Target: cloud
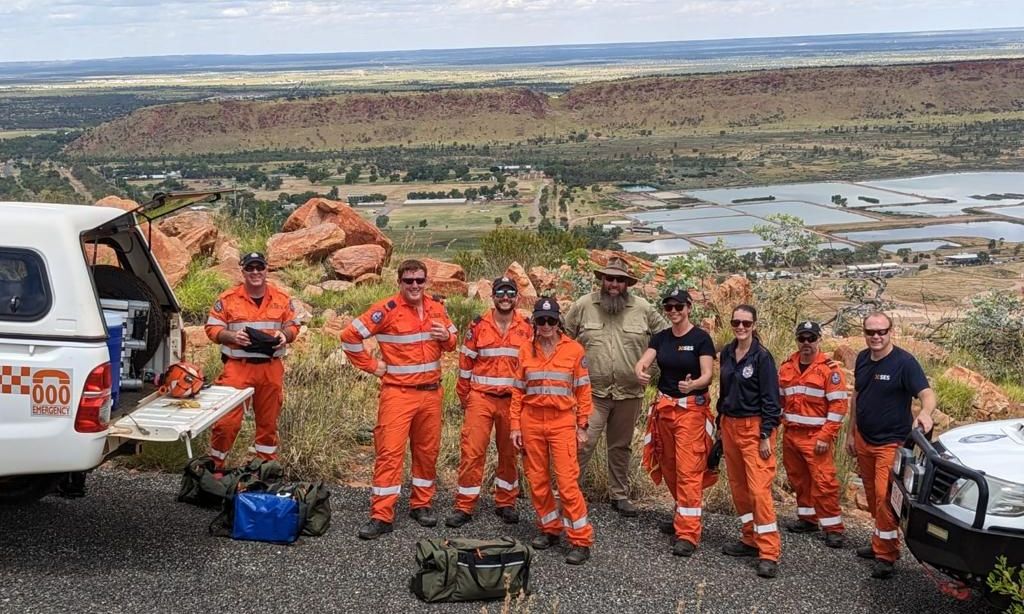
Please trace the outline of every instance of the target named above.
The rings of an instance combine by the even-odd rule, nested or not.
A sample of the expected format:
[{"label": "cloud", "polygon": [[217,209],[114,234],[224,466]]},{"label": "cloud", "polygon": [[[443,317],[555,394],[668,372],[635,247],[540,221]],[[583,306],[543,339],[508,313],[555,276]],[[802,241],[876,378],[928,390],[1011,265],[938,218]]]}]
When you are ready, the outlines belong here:
[{"label": "cloud", "polygon": [[220,13],[222,16],[230,18],[238,18],[245,17],[249,16],[249,12],[246,8],[242,7],[232,7],[230,8],[223,9]]}]

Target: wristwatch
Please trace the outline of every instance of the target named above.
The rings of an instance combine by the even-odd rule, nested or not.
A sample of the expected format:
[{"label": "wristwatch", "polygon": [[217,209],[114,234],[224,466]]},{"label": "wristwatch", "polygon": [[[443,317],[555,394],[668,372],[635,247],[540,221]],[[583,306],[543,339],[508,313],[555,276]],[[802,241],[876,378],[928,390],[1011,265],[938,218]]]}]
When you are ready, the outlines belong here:
[{"label": "wristwatch", "polygon": [[768,440],[771,434],[762,432],[761,434],[760,432],[760,440]]}]

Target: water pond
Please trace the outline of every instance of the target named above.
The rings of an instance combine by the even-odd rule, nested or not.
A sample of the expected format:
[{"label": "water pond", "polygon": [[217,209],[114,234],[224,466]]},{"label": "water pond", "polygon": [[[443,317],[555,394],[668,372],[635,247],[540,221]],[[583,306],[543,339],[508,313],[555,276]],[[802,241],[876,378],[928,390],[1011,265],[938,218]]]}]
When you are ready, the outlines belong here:
[{"label": "water pond", "polygon": [[[1001,203],[1008,204],[1014,200],[998,201],[970,198],[974,195],[1005,194],[1024,194],[1024,172],[975,172],[973,173],[953,173],[868,182],[862,184],[866,186],[887,189],[934,198],[942,198],[956,200],[971,206]],[[1024,199],[1016,198],[1018,202]]]},{"label": "water pond", "polygon": [[726,247],[737,249],[763,247],[768,244],[759,236],[753,233],[737,233],[739,234],[719,235],[706,235],[693,237],[693,239],[708,245],[713,245],[721,237]]},{"label": "water pond", "polygon": [[995,208],[996,209],[986,209],[987,212],[999,214],[1024,220],[1024,205],[1019,205],[1019,206]]},{"label": "water pond", "polygon": [[960,202],[956,203],[930,203],[901,206],[873,207],[869,210],[890,214],[911,216],[918,217],[946,217],[962,215],[967,215],[964,209],[978,206],[977,202]]},{"label": "water pond", "polygon": [[759,218],[743,215],[731,217],[722,217],[675,221],[659,223],[666,231],[683,235],[730,232],[751,230],[758,225],[765,225],[770,223]]},{"label": "water pond", "polygon": [[727,208],[715,206],[705,206],[703,207],[672,209],[666,209],[626,215],[630,218],[639,222],[656,225],[663,222],[719,217],[738,216],[739,212]]},{"label": "water pond", "polygon": [[650,242],[628,241],[620,242],[624,251],[631,252],[644,252],[655,255],[675,254],[684,253],[695,247],[694,244],[683,239],[674,238],[670,239],[658,239]]},{"label": "water pond", "polygon": [[813,226],[848,223],[870,222],[876,219],[867,216],[842,209],[826,207],[803,202],[781,201],[739,205],[734,205],[733,208],[755,216],[763,217],[776,214],[787,214],[801,218],[806,225]]},{"label": "water pond", "polygon": [[937,240],[935,241],[919,241],[885,244],[881,246],[882,249],[889,252],[895,253],[901,249],[905,248],[909,249],[913,252],[922,252],[931,251],[945,247],[960,247],[960,244],[950,241]]},{"label": "water pond", "polygon": [[[920,199],[873,188],[868,186],[839,182],[819,182],[817,183],[785,184],[738,188],[725,188],[687,191],[686,195],[721,204],[745,204],[733,202],[738,199],[746,199],[773,196],[775,201],[802,201],[831,207],[831,197],[837,194],[845,197],[849,208],[897,204],[911,202],[919,202]],[[867,202],[859,200],[859,196],[871,198],[878,202]]]},{"label": "water pond", "polygon": [[634,185],[627,185],[619,186],[620,189],[625,192],[636,193],[654,192],[658,191],[656,187],[651,186],[647,185],[636,184]]},{"label": "water pond", "polygon": [[838,236],[861,242],[876,242],[889,243],[941,238],[946,237],[975,237],[987,239],[996,239],[1003,238],[1008,241],[1015,242],[1024,242],[1024,224],[1001,221],[990,221],[988,222],[938,224],[922,227],[889,229],[843,233],[837,233]]}]

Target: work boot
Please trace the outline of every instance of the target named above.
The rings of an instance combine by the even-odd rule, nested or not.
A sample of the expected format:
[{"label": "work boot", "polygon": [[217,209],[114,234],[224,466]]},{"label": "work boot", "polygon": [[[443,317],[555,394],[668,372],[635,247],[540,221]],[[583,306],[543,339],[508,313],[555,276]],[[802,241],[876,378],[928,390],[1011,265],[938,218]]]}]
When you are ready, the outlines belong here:
[{"label": "work boot", "polygon": [[872,578],[881,579],[890,579],[895,573],[894,563],[889,561],[880,560],[876,560],[872,567],[871,576]]},{"label": "work boot", "polygon": [[471,521],[473,516],[460,510],[456,510],[446,518],[446,526],[453,528],[459,528]]},{"label": "work boot", "polygon": [[678,539],[673,545],[672,554],[676,556],[689,557],[694,553],[696,546],[687,540]]},{"label": "work boot", "polygon": [[565,558],[565,563],[572,565],[581,565],[590,559],[590,551],[589,547],[577,546],[572,546],[569,552]]},{"label": "work boot", "polygon": [[507,506],[505,507],[499,507],[495,508],[495,514],[506,524],[518,524],[519,520],[519,515],[517,511],[514,507]]},{"label": "work boot", "polygon": [[423,527],[434,527],[437,523],[437,518],[431,507],[423,507],[421,508],[415,508],[410,511],[410,517]]},{"label": "work boot", "polygon": [[858,547],[855,552],[857,557],[870,560],[875,560],[875,555],[873,549],[871,545],[866,546]]},{"label": "work boot", "polygon": [[777,576],[778,564],[774,561],[764,559],[759,559],[757,566],[757,576],[764,578],[773,578]]},{"label": "work boot", "polygon": [[638,514],[638,510],[634,504],[627,499],[619,499],[617,500],[612,500],[611,505],[622,517],[636,517]]},{"label": "work boot", "polygon": [[554,534],[541,533],[533,538],[529,544],[536,550],[545,550],[559,543],[560,539],[560,535]]},{"label": "work boot", "polygon": [[845,543],[845,537],[843,532],[826,532],[825,537],[825,545],[831,548],[842,548]]},{"label": "work boot", "polygon": [[657,525],[659,532],[666,535],[673,535],[675,534],[673,521],[669,520],[658,520]]},{"label": "work boot", "polygon": [[358,532],[358,538],[366,540],[372,540],[377,538],[384,534],[392,532],[393,528],[393,524],[376,519],[370,519]]},{"label": "work boot", "polygon": [[741,541],[736,541],[723,546],[722,551],[725,555],[736,557],[753,557],[758,556],[759,552],[758,548],[746,544]]},{"label": "work boot", "polygon": [[815,532],[819,530],[818,524],[803,519],[799,519],[794,522],[788,523],[785,527],[788,532],[802,534]]}]

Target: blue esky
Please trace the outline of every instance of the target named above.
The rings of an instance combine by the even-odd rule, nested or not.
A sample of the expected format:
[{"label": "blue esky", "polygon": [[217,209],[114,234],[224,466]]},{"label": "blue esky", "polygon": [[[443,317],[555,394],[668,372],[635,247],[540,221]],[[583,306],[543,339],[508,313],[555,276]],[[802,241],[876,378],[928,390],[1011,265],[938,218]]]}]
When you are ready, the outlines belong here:
[{"label": "blue esky", "polygon": [[268,53],[374,51],[382,50],[659,41],[773,36],[991,28],[1024,26],[1024,0],[168,0],[0,0],[0,62],[207,53],[257,54]]}]

